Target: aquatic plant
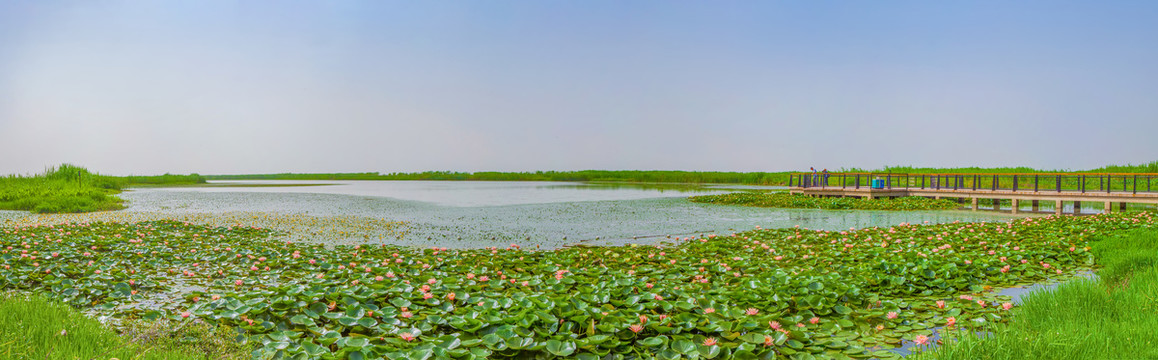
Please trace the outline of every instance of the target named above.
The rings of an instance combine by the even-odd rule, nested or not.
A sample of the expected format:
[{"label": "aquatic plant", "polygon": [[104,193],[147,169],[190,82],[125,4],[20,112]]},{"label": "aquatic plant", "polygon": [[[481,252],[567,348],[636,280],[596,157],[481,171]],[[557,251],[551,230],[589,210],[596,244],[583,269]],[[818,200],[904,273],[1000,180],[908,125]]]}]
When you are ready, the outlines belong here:
[{"label": "aquatic plant", "polygon": [[470,358],[526,356],[677,358],[753,358],[796,355],[835,358],[889,357],[892,353],[884,350],[951,323],[958,328],[1005,322],[1007,312],[987,289],[1063,276],[1094,262],[1086,242],[1091,235],[1156,226],[1152,212],[1077,217],[1028,218],[1006,223],[903,224],[891,227],[840,231],[777,229],[679,239],[677,244],[569,248],[537,252],[519,246],[466,250],[402,247],[380,244],[331,246],[270,241],[270,230],[241,226],[214,227],[171,221],[136,223],[82,223],[11,227],[0,232],[0,289],[42,293],[94,313],[130,318],[202,321],[241,328],[244,340],[259,347],[256,357],[325,358]]},{"label": "aquatic plant", "polygon": [[810,197],[785,193],[739,192],[730,194],[695,196],[688,198],[693,202],[726,205],[735,205],[759,207],[792,208],[806,208],[832,210],[848,209],[863,210],[890,210],[905,211],[928,210],[947,210],[961,208],[960,204],[944,199],[937,200],[920,197],[905,197],[894,199],[829,198]]}]

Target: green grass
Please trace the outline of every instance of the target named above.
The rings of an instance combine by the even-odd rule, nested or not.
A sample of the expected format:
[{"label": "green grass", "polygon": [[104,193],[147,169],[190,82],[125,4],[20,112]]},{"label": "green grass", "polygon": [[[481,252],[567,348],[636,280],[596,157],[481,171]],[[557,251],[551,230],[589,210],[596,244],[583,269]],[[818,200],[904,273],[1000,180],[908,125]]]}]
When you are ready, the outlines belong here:
[{"label": "green grass", "polygon": [[12,176],[0,177],[0,210],[21,210],[42,213],[69,213],[114,210],[123,208],[122,200],[115,196],[125,187],[140,184],[154,185],[175,184],[179,185],[205,183],[205,178],[197,174],[185,175],[135,176],[120,177],[108,176],[93,173],[82,167],[65,164],[58,167],[48,169],[44,173],[33,176]]},{"label": "green grass", "polygon": [[903,211],[926,210],[946,210],[960,208],[960,204],[944,199],[937,200],[920,197],[908,197],[893,199],[831,198],[819,198],[783,193],[740,192],[718,195],[693,196],[688,199],[692,202],[759,207],[790,208],[802,208],[836,210],[846,209],[857,210],[890,210]]},{"label": "green grass", "polygon": [[41,213],[83,212],[120,209],[122,200],[114,196],[122,187],[121,181],[115,178],[92,173],[83,168],[65,164],[56,168],[52,168],[40,175],[27,177],[11,176],[0,178],[0,209],[9,210],[23,210]]},{"label": "green grass", "polygon": [[131,323],[125,336],[119,335],[96,320],[85,316],[68,305],[39,296],[31,296],[19,294],[0,294],[0,359],[225,359],[246,359],[250,349],[233,341],[229,328],[212,328],[203,323],[196,324],[188,323],[177,324],[161,322],[148,323],[140,322]]},{"label": "green grass", "polygon": [[1098,280],[1080,280],[1064,284],[1053,290],[1032,293],[1027,295],[1008,326],[994,329],[991,336],[980,338],[970,335],[959,336],[959,341],[949,343],[942,347],[911,357],[916,360],[927,359],[951,360],[956,359],[1158,359],[1158,230],[1138,230],[1122,236],[1102,238],[1093,244],[1093,251],[1101,267]]}]

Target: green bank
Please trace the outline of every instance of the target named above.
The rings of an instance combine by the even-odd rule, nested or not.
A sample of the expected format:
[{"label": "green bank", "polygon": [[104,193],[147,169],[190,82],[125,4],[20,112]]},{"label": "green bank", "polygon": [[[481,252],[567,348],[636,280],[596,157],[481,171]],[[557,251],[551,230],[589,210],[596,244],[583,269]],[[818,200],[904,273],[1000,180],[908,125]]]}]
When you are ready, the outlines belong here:
[{"label": "green bank", "polygon": [[1158,359],[1158,231],[1150,229],[1115,235],[1099,236],[1091,244],[1099,266],[1098,279],[1084,279],[1063,284],[1054,289],[1031,293],[1023,297],[1024,303],[1015,310],[1009,325],[986,329],[987,333],[982,338],[967,332],[948,332],[945,336],[955,340],[914,356],[914,360],[1002,359]]},{"label": "green bank", "polygon": [[11,175],[0,178],[0,210],[21,210],[39,213],[65,213],[115,210],[123,208],[122,200],[115,196],[127,187],[140,184],[149,185],[168,185],[204,183],[205,179],[198,174],[184,175],[135,176],[118,177],[102,175],[91,172],[82,167],[65,164],[47,169],[44,173],[28,176]]}]

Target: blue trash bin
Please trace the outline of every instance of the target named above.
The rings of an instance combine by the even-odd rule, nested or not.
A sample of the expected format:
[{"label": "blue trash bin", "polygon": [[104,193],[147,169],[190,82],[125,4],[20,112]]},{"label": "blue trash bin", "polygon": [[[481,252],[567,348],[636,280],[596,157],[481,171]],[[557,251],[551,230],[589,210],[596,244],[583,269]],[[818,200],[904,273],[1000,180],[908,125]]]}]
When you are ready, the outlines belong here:
[{"label": "blue trash bin", "polygon": [[874,189],[883,189],[884,187],[884,180],[880,179],[872,179],[871,182],[871,188]]}]

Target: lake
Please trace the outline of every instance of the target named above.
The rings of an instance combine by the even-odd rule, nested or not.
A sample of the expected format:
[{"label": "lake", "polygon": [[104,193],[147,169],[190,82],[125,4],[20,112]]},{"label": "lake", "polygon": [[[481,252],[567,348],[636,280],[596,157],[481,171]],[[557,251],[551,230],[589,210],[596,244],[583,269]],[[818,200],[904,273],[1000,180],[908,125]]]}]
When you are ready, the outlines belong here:
[{"label": "lake", "polygon": [[[219,223],[250,223],[292,231],[294,241],[319,241],[345,243],[377,241],[420,246],[469,247],[506,246],[512,243],[547,248],[578,244],[656,243],[677,237],[750,230],[758,226],[765,228],[799,227],[814,229],[838,230],[909,223],[968,221],[1005,221],[1013,218],[1006,214],[964,211],[923,211],[909,212],[758,208],[692,203],[685,198],[692,195],[725,193],[739,189],[777,189],[773,187],[644,185],[562,182],[371,181],[215,181],[208,187],[142,188],[124,192],[121,197],[127,200],[128,209],[102,215],[113,220],[143,220],[176,217],[198,221],[226,216]],[[102,218],[99,214],[69,215],[85,219]],[[52,215],[34,216],[37,221],[51,221]],[[395,227],[389,223],[399,221],[404,223]]]}]

